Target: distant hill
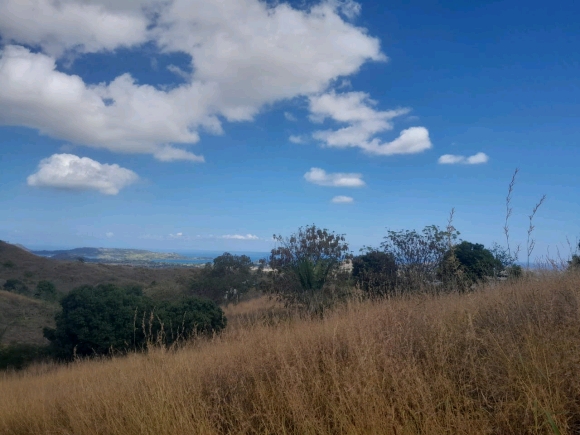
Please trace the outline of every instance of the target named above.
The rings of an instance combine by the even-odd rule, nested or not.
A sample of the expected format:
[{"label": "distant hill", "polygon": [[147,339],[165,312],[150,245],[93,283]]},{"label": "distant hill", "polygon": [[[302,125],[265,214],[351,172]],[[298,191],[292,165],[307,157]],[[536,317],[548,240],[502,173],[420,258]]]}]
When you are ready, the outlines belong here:
[{"label": "distant hill", "polygon": [[[46,280],[51,281],[62,295],[83,284],[96,285],[106,283],[113,283],[119,285],[141,285],[147,293],[169,297],[182,293],[187,287],[189,281],[197,271],[192,268],[154,268],[94,263],[82,263],[78,261],[65,261],[39,256],[15,245],[0,241],[0,338],[4,344],[12,341],[25,342],[42,342],[42,326],[51,326],[54,314],[58,308],[58,304],[33,299],[34,290],[39,281]],[[20,294],[1,290],[7,280],[18,280],[21,285]]]},{"label": "distant hill", "polygon": [[108,262],[144,262],[157,260],[174,259],[183,259],[184,257],[175,253],[161,253],[144,250],[130,249],[106,248],[100,248],[85,247],[66,250],[51,250],[30,251],[38,256],[49,257],[54,259],[69,260],[74,260],[81,258],[91,261]]}]

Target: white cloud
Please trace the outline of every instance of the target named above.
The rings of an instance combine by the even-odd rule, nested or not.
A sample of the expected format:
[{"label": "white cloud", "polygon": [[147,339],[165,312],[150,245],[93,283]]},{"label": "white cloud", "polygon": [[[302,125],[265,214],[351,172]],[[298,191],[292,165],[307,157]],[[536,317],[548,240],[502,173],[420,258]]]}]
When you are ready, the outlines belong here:
[{"label": "white cloud", "polygon": [[112,238],[114,235],[114,233],[112,232],[108,232],[105,234],[107,238]]},{"label": "white cloud", "polygon": [[233,235],[224,235],[219,238],[225,239],[242,240],[259,240],[259,237],[255,235],[249,234],[243,235],[235,234]]},{"label": "white cloud", "polygon": [[112,50],[123,46],[127,47],[146,42],[148,38],[147,31],[148,20],[141,8],[123,9],[109,7],[97,1],[51,0],[1,0],[0,5],[0,33],[5,40],[31,45],[39,45],[45,53],[59,57],[68,50],[74,49],[81,52],[96,52],[104,50]]},{"label": "white cloud", "polygon": [[489,159],[489,158],[485,153],[481,152],[478,153],[467,158],[467,163],[470,164],[479,164],[486,163]]},{"label": "white cloud", "polygon": [[352,197],[339,195],[341,196],[336,196],[332,198],[332,202],[335,203],[341,203],[339,204],[347,203],[351,203],[354,201]]},{"label": "white cloud", "polygon": [[169,234],[168,238],[169,237],[171,239],[180,239],[184,238],[184,234],[181,232],[180,232],[173,234],[174,233]]},{"label": "white cloud", "polygon": [[488,163],[489,157],[485,153],[481,152],[476,154],[468,157],[458,155],[446,154],[441,156],[438,160],[438,164],[471,164],[469,165]]},{"label": "white cloud", "polygon": [[401,132],[399,137],[391,142],[384,143],[374,136],[379,133],[393,129],[392,120],[397,117],[409,113],[410,109],[406,108],[384,111],[375,110],[372,106],[376,105],[376,102],[370,99],[368,94],[361,92],[349,92],[341,94],[332,91],[326,94],[310,97],[310,119],[314,122],[321,123],[327,118],[349,125],[337,130],[325,130],[317,131],[312,135],[316,139],[323,142],[326,146],[343,148],[350,147],[357,147],[369,154],[380,155],[409,154],[419,153],[432,147],[427,129],[423,127],[412,127]]},{"label": "white cloud", "polygon": [[292,135],[289,138],[290,143],[301,144],[305,143],[305,140],[303,136],[296,135]]},{"label": "white cloud", "polygon": [[[161,160],[183,159],[197,161],[204,159],[182,149],[166,145],[168,142],[193,143],[199,140],[197,132],[191,130],[191,117],[196,118],[203,124],[211,128],[217,121],[199,111],[195,105],[187,104],[186,98],[208,99],[211,91],[195,85],[164,92],[147,85],[136,85],[129,74],[122,75],[108,85],[86,86],[80,77],[56,71],[54,59],[19,46],[8,46],[3,51],[0,60],[0,125],[21,125],[39,129],[41,133],[73,142],[118,152],[139,153],[151,153]],[[106,99],[113,100],[114,104],[105,104]],[[176,110],[183,105],[183,111]]]},{"label": "white cloud", "polygon": [[360,187],[365,186],[365,182],[362,179],[362,174],[356,173],[328,173],[324,170],[320,168],[311,168],[311,170],[304,174],[304,178],[311,183],[323,186],[342,187]]},{"label": "white cloud", "polygon": [[284,116],[286,119],[287,120],[293,122],[297,121],[297,118],[292,113],[288,112],[284,112]]},{"label": "white cloud", "polygon": [[102,164],[89,158],[68,154],[55,154],[39,163],[38,172],[29,176],[27,180],[29,186],[81,190],[95,190],[108,195],[117,195],[120,190],[136,181],[139,177],[133,171],[123,168],[115,164]]},{"label": "white cloud", "polygon": [[[177,160],[203,161],[201,157],[175,145],[187,146],[199,142],[199,132],[203,130],[217,134],[222,132],[221,117],[229,121],[251,121],[261,108],[274,102],[323,92],[339,78],[355,74],[366,60],[385,61],[378,39],[343,19],[341,15],[353,18],[361,7],[351,0],[344,1],[328,0],[305,10],[298,10],[285,3],[268,4],[258,0],[224,0],[217,2],[197,0],[176,0],[169,2],[149,0],[0,0],[0,36],[9,43],[0,53],[0,125],[17,125],[38,129],[41,133],[77,144],[128,153],[149,153],[164,161]],[[188,78],[185,84],[164,89],[138,83],[128,74],[123,74],[108,83],[89,85],[82,78],[56,70],[55,61],[69,50],[76,52],[110,51],[123,46],[135,46],[151,40],[165,53],[179,52],[190,56],[192,75],[171,66],[172,71]],[[42,53],[34,53],[17,44],[40,46]]]},{"label": "white cloud", "polygon": [[175,65],[172,64],[167,66],[167,69],[171,72],[185,80],[190,80],[191,76],[191,74],[187,72]]}]

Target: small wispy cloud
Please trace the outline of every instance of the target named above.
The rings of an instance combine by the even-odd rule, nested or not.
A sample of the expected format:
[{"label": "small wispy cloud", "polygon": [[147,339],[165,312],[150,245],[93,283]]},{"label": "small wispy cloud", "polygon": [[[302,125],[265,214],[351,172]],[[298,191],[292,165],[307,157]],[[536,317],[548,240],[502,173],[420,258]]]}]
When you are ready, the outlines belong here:
[{"label": "small wispy cloud", "polygon": [[191,78],[191,74],[185,71],[176,65],[171,64],[167,66],[167,69],[174,74],[184,79],[184,80],[188,80]]},{"label": "small wispy cloud", "polygon": [[354,200],[352,197],[339,195],[332,198],[331,202],[333,203],[340,204],[352,203]]},{"label": "small wispy cloud", "polygon": [[338,187],[361,187],[365,186],[365,182],[362,179],[362,174],[358,173],[327,173],[324,169],[312,167],[310,171],[304,174],[304,178],[311,183],[323,186]]},{"label": "small wispy cloud", "polygon": [[296,122],[297,120],[296,116],[289,112],[284,112],[284,116],[286,119],[287,120],[292,122]]},{"label": "small wispy cloud", "polygon": [[112,232],[108,232],[105,234],[107,238],[112,238],[114,235],[114,233]]},{"label": "small wispy cloud", "polygon": [[488,162],[489,158],[485,153],[481,152],[468,157],[460,155],[446,154],[441,156],[438,160],[438,164],[469,164],[467,165],[483,164]]},{"label": "small wispy cloud", "polygon": [[242,235],[236,234],[232,234],[234,235],[224,235],[219,238],[225,239],[238,240],[259,240],[259,237],[255,235],[251,234]]},{"label": "small wispy cloud", "polygon": [[303,136],[293,135],[292,134],[289,138],[290,143],[301,144],[305,143],[305,140]]},{"label": "small wispy cloud", "polygon": [[183,233],[182,232],[178,232],[174,234],[173,233],[168,235],[169,238],[172,239],[183,239],[185,237]]}]

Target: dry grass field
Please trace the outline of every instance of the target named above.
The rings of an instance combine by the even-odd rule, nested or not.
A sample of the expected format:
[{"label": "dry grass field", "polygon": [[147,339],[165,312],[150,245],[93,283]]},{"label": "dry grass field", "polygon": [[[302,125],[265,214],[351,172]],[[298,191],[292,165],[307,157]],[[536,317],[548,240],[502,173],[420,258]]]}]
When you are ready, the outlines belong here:
[{"label": "dry grass field", "polygon": [[43,434],[193,435],[197,434],[580,434],[580,275],[546,273],[538,279],[529,278],[513,283],[504,283],[472,293],[437,296],[420,295],[377,302],[353,302],[326,315],[324,319],[299,319],[264,299],[226,308],[231,320],[227,331],[219,337],[195,341],[178,350],[151,349],[149,353],[105,360],[79,361],[66,366],[36,365],[22,372],[0,374],[0,433],[4,435]]}]

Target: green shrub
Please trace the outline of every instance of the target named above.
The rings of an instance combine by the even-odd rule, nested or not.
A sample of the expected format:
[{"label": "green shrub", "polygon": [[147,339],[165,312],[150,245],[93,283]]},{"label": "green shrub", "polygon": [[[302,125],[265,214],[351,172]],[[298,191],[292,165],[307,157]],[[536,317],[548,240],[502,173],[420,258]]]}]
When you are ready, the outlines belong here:
[{"label": "green shrub", "polygon": [[55,286],[52,282],[46,280],[42,280],[37,284],[35,294],[33,295],[37,298],[49,301],[53,301],[57,299],[58,295],[57,290]]},{"label": "green shrub", "polygon": [[360,289],[370,296],[384,296],[394,291],[397,283],[397,272],[398,268],[393,254],[380,251],[372,248],[368,248],[365,254],[353,258],[352,263],[353,267],[352,271],[352,275],[356,283]]},{"label": "green shrub", "polygon": [[48,347],[39,345],[27,344],[12,344],[5,346],[0,346],[0,370],[12,369],[19,370],[24,368],[34,362],[37,362],[49,359],[50,356]]},{"label": "green shrub", "polygon": [[4,290],[16,293],[23,294],[27,294],[29,289],[28,288],[23,282],[17,279],[9,279],[4,283],[3,288]]},{"label": "green shrub", "polygon": [[164,301],[154,309],[154,317],[155,319],[153,331],[155,336],[162,339],[164,343],[169,345],[174,343],[179,340],[187,339],[196,334],[205,334],[214,332],[218,332],[224,329],[227,323],[226,317],[220,307],[209,299],[205,299],[194,297],[190,297],[175,301]]},{"label": "green shrub", "polygon": [[348,273],[341,272],[340,268],[344,261],[352,258],[344,236],[313,225],[299,228],[298,232],[284,239],[281,235],[273,235],[278,246],[271,250],[268,264],[273,270],[269,284],[269,291],[275,294],[287,304],[305,309],[311,313],[321,314],[328,307],[348,294]]},{"label": "green shrub", "polygon": [[161,339],[164,344],[171,344],[179,338],[187,338],[197,333],[207,333],[224,329],[226,320],[221,310],[213,301],[190,298],[175,302],[163,302],[157,306],[148,298],[144,296],[140,288],[135,286],[122,288],[110,284],[95,287],[87,285],[74,289],[61,300],[62,311],[55,316],[56,329],[44,328],[44,336],[50,341],[55,354],[59,357],[69,359],[75,355],[82,356],[101,355],[132,350],[144,349],[150,341]]}]

